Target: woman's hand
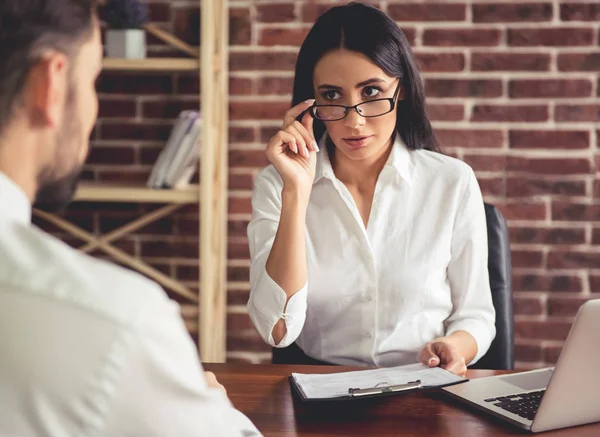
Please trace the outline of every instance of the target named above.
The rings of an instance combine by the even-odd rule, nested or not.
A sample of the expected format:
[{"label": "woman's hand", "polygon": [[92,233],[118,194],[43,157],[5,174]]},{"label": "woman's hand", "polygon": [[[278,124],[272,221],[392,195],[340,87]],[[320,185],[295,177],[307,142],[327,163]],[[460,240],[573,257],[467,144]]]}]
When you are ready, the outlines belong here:
[{"label": "woman's hand", "polygon": [[226,394],[226,390],[224,386],[218,382],[218,381],[214,373],[209,371],[205,371],[204,373],[208,387],[220,390],[224,393]]},{"label": "woman's hand", "polygon": [[440,366],[444,369],[463,377],[465,376],[467,369],[465,357],[461,356],[458,347],[452,339],[447,337],[441,337],[433,340],[426,344],[421,350],[419,354],[419,361],[429,367],[435,367]]},{"label": "woman's hand", "polygon": [[282,129],[273,136],[267,146],[266,153],[269,160],[274,166],[283,180],[285,189],[299,190],[305,194],[310,194],[315,175],[316,161],[316,154],[318,147],[313,134],[313,119],[308,110],[304,115],[301,123],[295,119],[315,102],[311,99],[297,105],[285,113]]}]

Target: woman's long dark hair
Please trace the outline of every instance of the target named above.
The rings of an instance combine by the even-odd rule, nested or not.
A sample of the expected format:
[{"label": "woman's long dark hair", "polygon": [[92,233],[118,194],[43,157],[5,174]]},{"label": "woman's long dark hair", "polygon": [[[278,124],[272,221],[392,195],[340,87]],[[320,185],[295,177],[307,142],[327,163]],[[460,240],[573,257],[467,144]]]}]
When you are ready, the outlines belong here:
[{"label": "woman's long dark hair", "polygon": [[[404,100],[397,100],[397,115],[396,130],[409,148],[439,151],[439,147],[426,112],[424,90],[415,58],[404,34],[393,20],[383,12],[374,7],[365,4],[353,2],[343,6],[333,7],[318,18],[302,45],[296,63],[292,106],[294,106],[305,100],[314,98],[313,75],[316,64],[325,54],[333,50],[342,48],[364,54],[388,75],[401,79],[404,92]],[[318,120],[314,120],[314,136],[318,141],[325,131],[325,124]]]}]

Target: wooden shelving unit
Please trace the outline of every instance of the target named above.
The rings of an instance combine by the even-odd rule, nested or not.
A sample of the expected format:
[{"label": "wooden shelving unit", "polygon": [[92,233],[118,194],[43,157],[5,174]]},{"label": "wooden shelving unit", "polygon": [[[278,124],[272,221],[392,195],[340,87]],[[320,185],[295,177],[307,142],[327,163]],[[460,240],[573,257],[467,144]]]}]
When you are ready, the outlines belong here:
[{"label": "wooden shelving unit", "polygon": [[[201,44],[200,51],[153,25],[147,25],[146,30],[192,57],[188,58],[160,58],[137,60],[115,59],[103,59],[104,70],[137,72],[141,73],[153,71],[174,72],[201,71],[201,110],[203,121],[201,141],[200,185],[192,185],[184,189],[156,190],[141,186],[82,183],[75,196],[75,201],[142,203],[164,204],[151,212],[107,234],[99,236],[93,235],[59,217],[39,211],[33,213],[85,242],[80,250],[87,253],[100,250],[112,257],[117,261],[141,272],[187,300],[182,306],[183,312],[187,317],[186,324],[191,332],[197,331],[201,357],[204,362],[224,362],[226,358],[226,286],[227,242],[228,104],[228,0],[199,0],[201,11]],[[200,219],[199,237],[200,242],[199,255],[202,273],[199,282],[199,296],[192,292],[188,287],[117,248],[110,243],[132,232],[175,211],[186,204],[198,204]],[[197,318],[197,323],[188,319]]]},{"label": "wooden shelving unit", "polygon": [[174,72],[197,71],[200,67],[200,63],[198,59],[175,58],[159,58],[138,60],[120,59],[115,58],[111,59],[105,58],[103,61],[103,69],[107,71],[131,71],[138,72],[151,71]]}]

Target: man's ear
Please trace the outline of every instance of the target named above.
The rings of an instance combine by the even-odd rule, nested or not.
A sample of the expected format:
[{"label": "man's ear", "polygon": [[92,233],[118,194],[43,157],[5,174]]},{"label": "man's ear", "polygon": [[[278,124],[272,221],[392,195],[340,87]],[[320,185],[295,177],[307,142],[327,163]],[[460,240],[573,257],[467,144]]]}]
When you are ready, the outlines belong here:
[{"label": "man's ear", "polygon": [[56,127],[60,124],[63,114],[68,85],[68,59],[66,55],[56,52],[48,52],[42,56],[40,60],[32,69],[27,80],[26,89],[26,104],[30,108],[32,116],[31,122],[37,124],[52,127]]}]

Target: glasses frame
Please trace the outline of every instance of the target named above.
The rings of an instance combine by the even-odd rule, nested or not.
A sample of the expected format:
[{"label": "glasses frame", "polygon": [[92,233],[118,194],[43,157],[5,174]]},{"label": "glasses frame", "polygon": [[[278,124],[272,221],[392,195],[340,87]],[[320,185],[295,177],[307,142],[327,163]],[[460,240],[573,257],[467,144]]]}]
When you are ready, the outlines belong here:
[{"label": "glasses frame", "polygon": [[[368,118],[373,118],[382,116],[391,112],[395,109],[396,99],[402,83],[400,78],[393,96],[390,98],[383,98],[365,101],[353,106],[337,105],[319,105],[315,104],[311,106],[308,110],[313,118],[322,121],[338,121],[344,119],[348,114],[349,110],[354,109],[361,117]],[[372,102],[387,101],[390,103],[390,109],[386,112],[376,115],[366,116],[362,114],[358,111],[358,107],[365,104],[374,103]],[[342,117],[334,119],[323,119],[318,117],[315,112],[315,109],[322,108],[324,107],[331,108],[344,108],[344,114]]]}]

